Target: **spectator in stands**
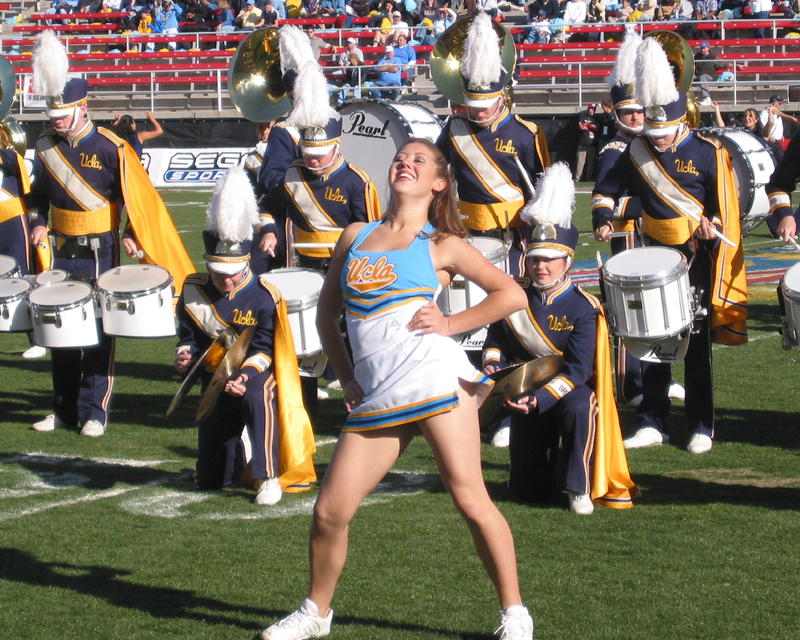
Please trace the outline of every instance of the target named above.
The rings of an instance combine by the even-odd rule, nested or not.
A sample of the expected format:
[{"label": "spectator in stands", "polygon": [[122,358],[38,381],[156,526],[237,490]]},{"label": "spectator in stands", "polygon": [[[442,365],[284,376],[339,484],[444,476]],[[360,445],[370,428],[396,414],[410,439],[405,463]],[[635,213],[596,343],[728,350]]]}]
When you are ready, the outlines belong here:
[{"label": "spectator in stands", "polygon": [[587,8],[587,22],[594,24],[599,24],[607,22],[606,5],[602,0],[591,0]]},{"label": "spectator in stands", "polygon": [[228,0],[218,0],[218,7],[220,12],[219,19],[219,23],[216,29],[219,32],[233,32],[236,28],[235,15],[229,4]]},{"label": "spectator in stands", "polygon": [[[361,91],[360,87],[362,83],[360,65],[363,65],[363,59],[359,59],[355,52],[343,52],[348,56],[344,72],[344,80],[342,86],[343,90],[338,92],[338,96],[337,101],[339,106],[342,106],[348,95],[352,94],[353,98],[357,99],[361,98]],[[348,88],[353,88],[352,92],[344,91]]]},{"label": "spectator in stands", "polygon": [[718,70],[728,69],[732,64],[729,62],[719,60],[716,54],[712,52],[708,41],[702,41],[700,45],[700,51],[695,54],[695,80],[700,82],[702,94],[700,105],[707,106],[711,105],[712,100],[708,84],[714,80]]},{"label": "spectator in stands", "polygon": [[[751,11],[751,17],[755,20],[768,20],[773,7],[772,0],[750,0],[749,4]],[[765,29],[762,23],[755,31],[755,37],[760,39],[765,37]]]},{"label": "spectator in stands", "polygon": [[535,0],[527,6],[528,16],[531,23],[535,21],[541,11],[545,11],[545,17],[548,21],[559,16],[559,5],[558,0]]},{"label": "spectator in stands", "polygon": [[273,4],[271,0],[266,0],[265,7],[262,13],[263,21],[263,26],[268,27],[277,27],[279,24],[279,16],[277,12],[274,8]]},{"label": "spectator in stands", "polygon": [[318,5],[317,10],[317,15],[321,17],[337,17],[345,13],[345,0],[321,0]]},{"label": "spectator in stands", "polygon": [[711,106],[713,107],[715,114],[715,123],[717,127],[732,127],[730,126],[744,127],[753,134],[760,138],[764,137],[759,119],[759,115],[758,111],[752,108],[746,109],[742,116],[742,123],[735,116],[730,115],[727,121],[724,119],[718,102],[712,100]]},{"label": "spectator in stands", "polygon": [[418,12],[420,23],[424,23],[426,19],[430,21],[430,25],[425,26],[432,26],[438,17],[439,8],[435,0],[424,0]]},{"label": "spectator in stands", "polygon": [[[718,0],[694,0],[692,16],[692,20],[703,21],[712,21],[716,20],[719,9],[719,4]],[[698,38],[697,30],[695,26],[688,24],[682,26],[687,40],[693,40]],[[717,29],[703,29],[702,34],[708,38],[715,38],[717,33]]]},{"label": "spectator in stands", "polygon": [[338,64],[343,67],[349,65],[349,57],[354,54],[359,62],[357,64],[364,65],[364,55],[362,49],[358,48],[356,39],[351,37],[347,39],[347,46],[339,55],[338,60]]},{"label": "spectator in stands", "polygon": [[[497,17],[499,10],[497,4],[497,0],[475,0],[475,8],[474,15],[485,13],[493,19]],[[583,4],[582,0],[577,0],[579,1]]]},{"label": "spectator in stands", "polygon": [[737,19],[741,17],[744,6],[746,4],[746,0],[722,0],[718,14],[719,19],[724,20],[733,19]]},{"label": "spectator in stands", "polygon": [[656,12],[658,8],[658,4],[657,0],[639,0],[636,6],[636,10],[641,13],[637,19],[638,22],[649,22],[654,20]]},{"label": "spectator in stands", "polygon": [[763,135],[772,149],[775,156],[778,161],[783,157],[784,153],[783,143],[786,139],[784,133],[784,120],[793,123],[797,125],[800,121],[796,118],[782,111],[783,98],[777,95],[773,95],[770,99],[769,106],[762,110],[759,118],[762,128]]},{"label": "spectator in stands", "polygon": [[[377,63],[377,70],[379,74],[379,80],[375,82],[373,86],[382,88],[391,87],[395,87],[388,92],[390,100],[397,101],[399,97],[402,80],[402,75],[401,68],[394,56],[394,47],[390,45],[385,47],[385,56]],[[385,97],[384,90],[380,89],[370,89],[370,96],[378,99]]]},{"label": "spectator in stands", "polygon": [[[279,20],[282,21],[287,19],[287,12],[285,2],[284,0],[272,0],[273,9],[277,12]],[[205,1],[209,0],[202,0]]]},{"label": "spectator in stands", "polygon": [[125,10],[126,16],[120,20],[119,27],[120,32],[125,33],[131,33],[137,30],[139,18],[136,12],[136,8],[132,6],[128,6]]},{"label": "spectator in stands", "polygon": [[595,160],[597,152],[597,143],[596,136],[599,129],[597,120],[595,116],[596,107],[596,103],[590,103],[585,111],[581,112],[578,117],[579,137],[577,155],[575,178],[576,181],[592,181],[594,172]]},{"label": "spectator in stands", "polygon": [[629,20],[631,15],[634,11],[630,0],[622,0],[622,8],[618,9],[616,17],[615,22],[625,22]]},{"label": "spectator in stands", "polygon": [[117,112],[114,117],[115,118],[111,125],[114,129],[118,137],[130,144],[140,159],[142,158],[143,143],[151,139],[161,136],[164,132],[162,127],[156,119],[151,111],[145,111],[145,116],[153,127],[153,130],[143,131],[137,131],[136,123],[133,117],[129,115],[121,115]]},{"label": "spectator in stands", "polygon": [[326,45],[324,41],[316,35],[315,26],[308,26],[306,29],[306,34],[308,37],[314,56],[317,61],[320,59],[322,50]]},{"label": "spectator in stands", "polygon": [[438,17],[434,22],[430,34],[426,35],[424,41],[424,45],[435,45],[442,33],[451,26],[456,21],[457,17],[456,12],[448,7],[441,7],[439,10]]},{"label": "spectator in stands", "polygon": [[387,21],[386,26],[391,26],[392,16],[394,9],[394,3],[390,1],[386,1],[376,14],[372,15],[368,24],[368,28],[378,28],[384,26],[383,20]]},{"label": "spectator in stands", "polygon": [[[369,14],[372,8],[369,0],[351,0],[349,5],[352,11],[352,15],[356,17],[367,17]],[[344,27],[349,29],[352,25],[352,22],[345,22]]]},{"label": "spectator in stands", "polygon": [[526,41],[533,44],[538,43],[548,43],[551,39],[550,23],[544,10],[540,10],[529,30]]},{"label": "spectator in stands", "polygon": [[583,24],[587,22],[587,4],[581,0],[569,0],[566,5],[564,12],[564,19],[567,24]]},{"label": "spectator in stands", "polygon": [[676,11],[678,7],[678,0],[661,0],[656,14],[656,20],[671,20],[675,18]]},{"label": "spectator in stands", "polygon": [[394,46],[394,53],[395,57],[403,66],[402,70],[411,73],[413,70],[414,65],[416,65],[417,55],[415,50],[404,34],[398,34],[396,38],[396,43]]},{"label": "spectator in stands", "polygon": [[374,47],[384,44],[388,44],[393,45],[397,33],[404,33],[407,38],[410,37],[409,24],[401,20],[402,14],[396,10],[392,14],[392,25],[388,28],[383,28],[375,31],[373,42]]},{"label": "spectator in stands", "polygon": [[235,22],[238,30],[243,31],[251,31],[260,27],[264,24],[262,11],[255,5],[255,0],[246,0],[246,5],[236,18]]},{"label": "spectator in stands", "polygon": [[[164,0],[158,7],[153,26],[154,30],[165,35],[177,35],[179,30],[179,21],[180,9],[173,4],[172,0]],[[177,42],[170,42],[166,45],[171,51],[175,51],[177,47]]]}]

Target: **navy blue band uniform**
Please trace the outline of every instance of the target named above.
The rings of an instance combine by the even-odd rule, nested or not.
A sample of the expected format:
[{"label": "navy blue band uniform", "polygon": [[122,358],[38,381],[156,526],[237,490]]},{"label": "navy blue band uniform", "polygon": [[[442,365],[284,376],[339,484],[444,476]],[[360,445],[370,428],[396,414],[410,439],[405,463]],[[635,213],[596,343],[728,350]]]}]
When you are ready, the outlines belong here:
[{"label": "navy blue band uniform", "polygon": [[[712,437],[714,425],[713,384],[711,341],[734,345],[746,342],[746,281],[740,237],[738,196],[728,153],[717,140],[707,138],[684,127],[672,147],[659,153],[646,136],[635,137],[614,167],[596,186],[592,201],[592,211],[595,228],[612,220],[615,203],[625,194],[637,194],[641,200],[645,244],[667,246],[680,250],[689,258],[694,258],[689,271],[690,284],[704,293],[699,304],[709,310],[708,315],[696,322],[685,360],[686,415],[689,428],[695,433]],[[652,364],[643,373],[644,398],[637,409],[636,418],[639,425],[665,431],[670,404],[668,393],[671,376],[669,364]],[[698,224],[680,212],[685,210],[709,217],[720,231],[737,244],[734,250],[717,241],[695,241],[692,235]]]},{"label": "navy blue band uniform", "polygon": [[[642,209],[640,197],[625,192],[614,209],[613,229],[616,234],[625,234],[610,239],[610,255],[614,256],[626,250],[641,246],[639,235]],[[620,339],[615,338],[615,370],[618,400],[622,403],[627,403],[642,394],[642,378],[641,367],[646,365],[629,353]],[[617,131],[616,135],[599,153],[596,170],[598,183],[605,180],[607,173],[616,165],[633,137],[622,131]],[[594,229],[603,226],[594,220]]]},{"label": "navy blue band uniform", "polygon": [[[538,290],[527,277],[518,280],[528,296],[529,306],[490,326],[484,347],[483,364],[501,367],[550,355],[562,355],[565,364],[557,376],[532,394],[537,399],[537,406],[527,415],[515,413],[511,416],[510,469],[509,487],[521,499],[537,501],[546,500],[555,491],[563,489],[581,494],[590,493],[590,474],[598,409],[595,391],[594,369],[599,302],[579,288],[567,277],[563,283],[546,291]],[[564,479],[557,478],[559,437],[563,439],[564,461]]]},{"label": "navy blue band uniform", "polygon": [[770,211],[777,223],[788,217],[794,216],[796,221],[799,217],[792,206],[792,194],[796,187],[796,182],[800,174],[800,137],[796,133],[792,138],[783,156],[772,174],[766,187],[766,192],[769,199]]},{"label": "navy blue band uniform", "polygon": [[[322,173],[315,173],[307,169],[302,159],[293,162],[285,175],[282,185],[270,192],[263,201],[263,208],[274,216],[279,225],[285,217],[293,223],[295,238],[298,243],[323,243],[334,244],[345,227],[354,222],[373,222],[381,218],[380,203],[376,189],[366,172],[349,163],[341,156],[334,165]],[[333,249],[322,248],[300,248],[298,252],[299,265],[325,271]]]},{"label": "navy blue band uniform", "polygon": [[29,189],[29,183],[24,165],[19,155],[11,149],[0,149],[0,254],[14,257],[18,264],[21,275],[28,275],[34,265],[29,236],[29,224],[27,208],[24,199]]},{"label": "navy blue band uniform", "polygon": [[258,242],[254,242],[251,264],[255,273],[262,273],[269,269],[288,265],[286,253],[286,230],[284,225],[279,225],[271,213],[263,208],[263,202],[272,191],[279,189],[284,179],[286,172],[293,162],[302,158],[299,143],[299,131],[284,122],[277,122],[271,130],[263,160],[260,165],[256,183],[256,194],[259,202],[261,225],[257,232],[258,240],[266,233],[275,233],[279,241],[275,249],[275,257],[271,259],[259,249]]},{"label": "navy blue band uniform", "polygon": [[[232,327],[237,336],[252,325],[256,328],[240,372],[248,376],[245,395],[240,398],[222,392],[215,408],[199,425],[197,475],[200,489],[218,489],[238,481],[244,466],[244,456],[240,438],[246,424],[252,445],[252,478],[277,477],[278,441],[276,390],[272,359],[275,304],[266,286],[248,270],[239,286],[227,294],[220,293],[206,273],[188,276],[176,310],[179,322],[177,352],[188,351],[194,359],[202,354],[227,327]],[[202,390],[206,389],[225,352],[223,348],[201,375]]]},{"label": "navy blue band uniform", "polygon": [[512,275],[524,274],[524,251],[525,243],[524,224],[517,213],[531,194],[525,194],[524,181],[514,156],[519,159],[531,182],[551,164],[544,136],[535,124],[523,120],[508,111],[497,121],[486,127],[473,123],[462,114],[453,115],[445,125],[436,143],[456,176],[461,215],[465,217],[465,226],[474,234],[487,234],[503,237],[498,232],[510,227],[514,235],[509,260]]},{"label": "navy blue band uniform", "polygon": [[[110,131],[92,125],[69,142],[50,128],[37,139],[33,174],[34,178],[30,204],[37,214],[31,226],[50,225],[53,238],[54,268],[66,270],[77,279],[92,282],[95,276],[119,265],[120,255],[119,225],[122,194],[119,150],[124,143]],[[83,349],[52,349],[52,368],[55,414],[69,426],[95,419],[105,426],[108,420],[108,410],[114,382],[115,339],[101,334],[99,346]],[[96,253],[90,246],[93,240],[97,247]]]}]

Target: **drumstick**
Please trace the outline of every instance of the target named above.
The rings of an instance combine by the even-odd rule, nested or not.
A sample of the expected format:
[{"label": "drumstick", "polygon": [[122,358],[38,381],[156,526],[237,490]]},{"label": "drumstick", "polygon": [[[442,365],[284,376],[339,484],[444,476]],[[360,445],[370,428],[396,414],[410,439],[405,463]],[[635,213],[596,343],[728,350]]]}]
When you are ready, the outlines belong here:
[{"label": "drumstick", "polygon": [[535,195],[535,190],[534,186],[531,181],[530,177],[527,171],[522,164],[517,153],[514,153],[513,156],[516,163],[520,172],[521,178],[527,190],[529,195],[529,199],[533,199]]},{"label": "drumstick", "polygon": [[788,240],[787,244],[792,244],[797,251],[800,252],[800,246],[794,238],[790,236],[788,236]]},{"label": "drumstick", "polygon": [[[736,248],[737,245],[720,232],[712,224],[712,230],[715,236],[730,246]],[[700,217],[693,213],[682,211],[682,213],[693,220],[699,224],[701,223]]]}]

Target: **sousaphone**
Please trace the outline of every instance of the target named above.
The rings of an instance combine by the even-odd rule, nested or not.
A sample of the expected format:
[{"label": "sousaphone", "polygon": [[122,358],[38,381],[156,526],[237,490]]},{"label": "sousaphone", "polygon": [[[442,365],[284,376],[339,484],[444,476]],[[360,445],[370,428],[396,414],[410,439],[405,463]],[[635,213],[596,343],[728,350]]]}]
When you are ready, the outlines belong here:
[{"label": "sousaphone", "polygon": [[254,122],[263,122],[277,119],[287,113],[291,106],[289,99],[282,82],[279,48],[279,32],[277,28],[270,27],[254,31],[240,44],[232,58],[228,72],[228,89],[231,100],[236,109],[246,118]]},{"label": "sousaphone", "polygon": [[[443,96],[453,103],[464,104],[462,76],[460,72],[467,33],[475,17],[471,17],[458,20],[441,34],[431,54],[431,74],[436,87]],[[506,28],[493,20],[492,25],[498,37],[498,45],[501,49],[501,55],[502,65],[506,72],[506,88],[512,82],[516,61],[516,51],[512,36]]]},{"label": "sousaphone", "polygon": [[692,90],[692,84],[695,74],[694,53],[684,38],[676,32],[668,31],[652,31],[645,34],[644,38],[653,37],[660,43],[666,54],[673,72],[676,88],[687,95],[687,121],[690,127],[695,128],[699,126],[700,120],[700,110]]},{"label": "sousaphone", "polygon": [[15,98],[16,90],[16,80],[13,68],[6,58],[0,55],[0,132],[0,138],[5,148],[13,149],[22,156],[27,148],[25,132],[21,126],[9,113]]}]

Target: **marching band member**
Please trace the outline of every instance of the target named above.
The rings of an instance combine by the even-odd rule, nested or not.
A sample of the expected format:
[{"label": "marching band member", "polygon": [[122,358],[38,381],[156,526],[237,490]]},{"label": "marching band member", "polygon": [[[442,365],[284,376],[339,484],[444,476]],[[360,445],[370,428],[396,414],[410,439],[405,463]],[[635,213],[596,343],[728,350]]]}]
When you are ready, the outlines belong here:
[{"label": "marching band member", "polygon": [[800,210],[794,211],[792,205],[792,194],[796,186],[796,181],[800,173],[800,136],[794,134],[786,151],[773,172],[766,187],[766,192],[769,198],[770,209],[776,223],[778,235],[786,242],[796,238],[798,230],[798,220],[800,216]]},{"label": "marching band member", "polygon": [[257,184],[260,171],[266,151],[272,127],[275,125],[275,120],[264,122],[257,122],[256,126],[257,142],[254,149],[249,153],[245,157],[243,165],[247,171],[247,175],[253,188],[254,193],[257,193]]},{"label": "marching band member", "polygon": [[[128,255],[148,263],[161,265],[172,274],[176,290],[180,292],[185,276],[194,269],[165,207],[132,148],[108,130],[95,126],[90,118],[87,105],[88,82],[82,79],[69,79],[66,49],[51,32],[43,32],[37,38],[33,56],[34,78],[37,93],[47,96],[47,115],[54,127],[45,131],[36,142],[30,210],[37,211],[32,222],[31,243],[36,246],[46,241],[49,212],[53,240],[54,268],[66,270],[76,279],[93,282],[98,275],[119,264],[120,250],[119,224],[122,204],[126,206],[128,223],[121,241]],[[34,430],[45,431],[82,424],[81,436],[103,436],[108,422],[108,411],[114,380],[114,338],[101,335],[99,346],[83,349],[60,348],[51,350],[55,412],[33,426]]]},{"label": "marching band member", "polygon": [[[494,583],[500,603],[500,640],[533,640],[533,620],[521,601],[512,533],[486,491],[480,467],[480,437],[477,416],[478,398],[486,392],[486,378],[471,366],[464,353],[449,336],[490,323],[525,306],[524,292],[462,239],[468,235],[454,201],[447,164],[436,147],[426,141],[412,138],[397,151],[389,173],[391,195],[387,215],[382,222],[352,224],[340,236],[319,302],[317,322],[324,347],[343,385],[348,415],[315,505],[310,540],[310,589],[301,608],[261,633],[262,640],[298,640],[328,636],[333,616],[330,604],[347,556],[348,525],[363,500],[386,475],[416,433],[421,432],[430,444],[444,484],[469,527],[478,553]],[[457,273],[479,285],[489,296],[476,306],[446,319],[433,301],[437,290]],[[345,307],[355,370],[342,338],[337,317]]]},{"label": "marching band member", "polygon": [[444,126],[437,143],[455,174],[462,215],[466,216],[466,226],[473,235],[488,235],[505,240],[506,233],[510,234],[513,241],[510,250],[509,261],[511,275],[519,275],[524,272],[525,231],[518,212],[532,193],[526,193],[525,181],[532,182],[550,163],[546,140],[536,125],[513,115],[504,102],[504,90],[508,70],[503,69],[498,39],[488,15],[480,14],[474,18],[467,35],[462,65],[466,111],[452,116]]},{"label": "marching band member", "polygon": [[[286,123],[299,131],[299,146],[301,157],[290,165],[282,181],[265,196],[261,207],[279,224],[288,217],[293,223],[296,243],[334,244],[345,227],[354,222],[371,222],[380,218],[380,203],[376,188],[366,172],[348,163],[341,152],[342,121],[338,113],[329,106],[327,82],[317,62],[311,62],[299,70],[295,84],[293,110]],[[299,266],[326,272],[332,255],[332,248],[301,248],[297,249]]]},{"label": "marching band member", "polygon": [[[272,191],[279,188],[290,165],[301,157],[299,142],[300,137],[297,129],[286,121],[279,121],[272,127],[263,162],[259,170],[256,191],[259,201]],[[315,60],[308,36],[295,26],[285,25],[279,29],[279,53],[283,85],[290,100],[293,100],[294,84],[298,70],[307,63]],[[290,265],[290,256],[286,255],[285,229],[279,227],[269,213],[261,210],[258,232],[259,242],[253,253],[253,267],[258,274],[272,268]]]},{"label": "marching band member", "polygon": [[[629,508],[638,491],[630,478],[624,451],[616,405],[613,395],[607,325],[599,301],[574,284],[568,273],[578,238],[578,231],[571,221],[574,205],[574,185],[568,164],[558,163],[549,168],[537,184],[535,200],[523,210],[522,217],[533,226],[526,254],[526,277],[519,280],[527,294],[528,307],[490,325],[483,353],[484,370],[488,375],[512,364],[550,355],[563,356],[563,369],[541,388],[505,402],[514,412],[511,416],[509,489],[522,500],[546,501],[563,486],[569,492],[571,512],[587,515],[593,512],[595,502],[614,508]],[[557,473],[559,467],[565,471],[563,480]]]},{"label": "marching band member", "polygon": [[244,454],[241,439],[243,429],[247,428],[252,450],[250,474],[258,491],[254,501],[260,505],[273,505],[280,501],[283,489],[294,492],[307,490],[316,479],[312,458],[315,448],[310,422],[300,402],[300,385],[285,303],[277,289],[254,276],[249,266],[253,227],[258,223],[256,203],[243,168],[235,167],[219,182],[207,212],[209,228],[203,232],[208,273],[189,275],[178,303],[179,339],[174,361],[177,370],[184,374],[228,327],[235,331],[230,343],[209,355],[210,361],[201,375],[202,388],[205,392],[227,347],[249,327],[256,327],[244,361],[233,379],[228,381],[213,410],[199,423],[196,480],[200,490],[217,490],[239,481],[244,468]]},{"label": "marching band member", "polygon": [[[644,135],[635,137],[615,165],[595,187],[592,202],[593,219],[598,239],[605,240],[612,231],[615,207],[626,193],[639,196],[643,208],[642,221],[645,244],[673,247],[686,255],[690,262],[689,278],[696,291],[702,291],[701,306],[709,310],[706,316],[695,321],[696,332],[691,335],[685,360],[686,418],[692,435],[687,448],[691,453],[704,453],[711,449],[714,430],[713,379],[711,341],[732,345],[746,343],[747,291],[739,222],[738,196],[728,153],[717,140],[692,131],[686,122],[686,95],[677,91],[666,55],[655,38],[646,38],[636,54],[636,101],[645,107]],[[637,432],[625,442],[627,449],[668,443],[667,422],[670,406],[668,395],[671,373],[669,364],[652,363],[643,373],[643,398],[636,411]],[[716,239],[715,229],[736,244],[734,249]],[[698,216],[699,224],[690,216]]]}]

